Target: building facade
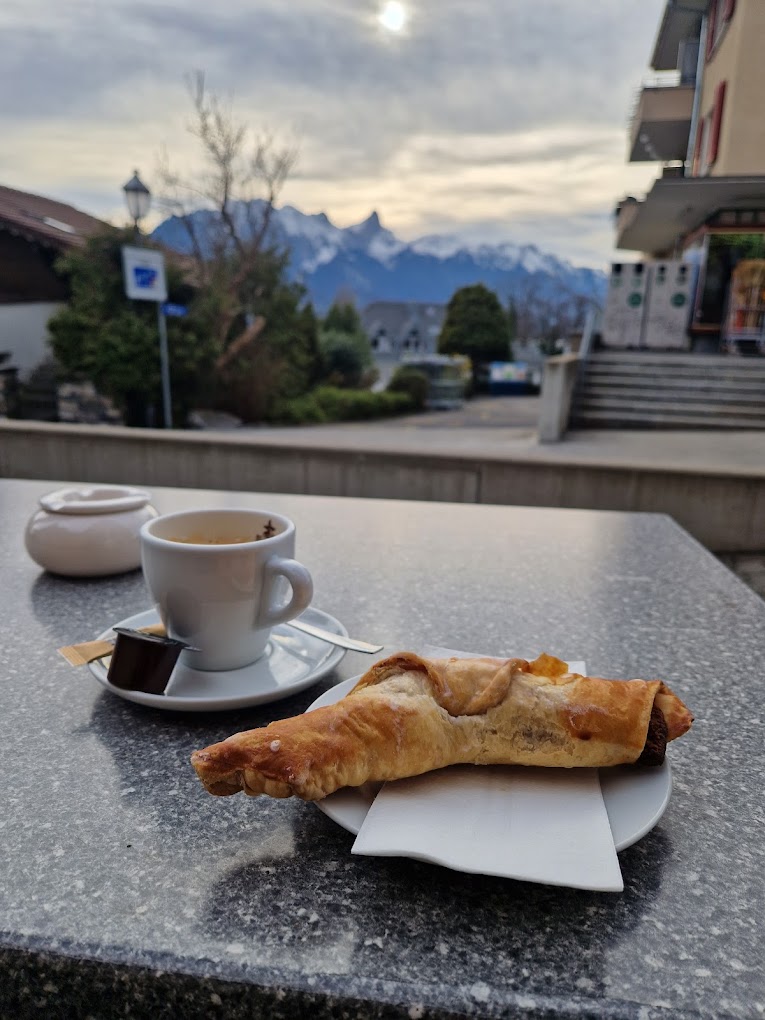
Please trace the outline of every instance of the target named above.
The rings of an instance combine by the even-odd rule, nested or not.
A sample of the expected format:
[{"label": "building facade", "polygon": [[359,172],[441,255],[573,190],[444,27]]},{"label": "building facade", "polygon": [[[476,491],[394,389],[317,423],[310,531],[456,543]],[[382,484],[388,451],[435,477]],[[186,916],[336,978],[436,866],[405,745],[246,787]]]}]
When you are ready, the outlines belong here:
[{"label": "building facade", "polygon": [[367,305],[361,313],[361,321],[376,357],[399,360],[408,355],[428,355],[436,353],[438,340],[446,313],[446,305],[417,302],[378,301]]},{"label": "building facade", "polygon": [[49,356],[47,325],[49,319],[68,300],[68,285],[55,268],[57,258],[71,249],[82,247],[89,236],[106,227],[103,222],[69,205],[44,197],[0,186],[0,351],[24,380]]},{"label": "building facade", "polygon": [[765,0],[667,0],[650,62],[654,76],[640,89],[630,127],[629,161],[662,163],[660,175],[642,201],[629,196],[618,204],[616,220],[616,248],[641,253],[650,259],[683,259],[698,269],[687,329],[695,350],[738,350],[749,340],[760,353],[765,353],[765,56]]}]

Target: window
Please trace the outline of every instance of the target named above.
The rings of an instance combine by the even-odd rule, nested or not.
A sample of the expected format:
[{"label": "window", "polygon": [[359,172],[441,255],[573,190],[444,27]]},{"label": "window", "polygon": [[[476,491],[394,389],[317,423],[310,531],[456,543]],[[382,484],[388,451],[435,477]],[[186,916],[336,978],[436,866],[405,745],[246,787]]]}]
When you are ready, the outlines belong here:
[{"label": "window", "polygon": [[715,102],[713,110],[710,116],[710,127],[708,144],[707,163],[708,167],[716,161],[718,155],[726,87],[726,81],[718,83],[715,94]]},{"label": "window", "polygon": [[733,16],[735,10],[736,0],[713,0],[708,12],[707,27],[706,54],[707,60],[709,60],[720,41],[729,22]]},{"label": "window", "polygon": [[693,176],[700,176],[705,175],[708,171],[707,153],[710,121],[709,117],[703,117],[699,122],[697,130],[696,141],[693,165]]},{"label": "window", "polygon": [[726,298],[733,268],[743,259],[765,259],[765,234],[757,232],[734,234],[723,233],[710,235],[706,263],[702,270],[699,283],[697,307],[695,315],[696,324],[712,326],[719,325],[724,321],[726,308]]},{"label": "window", "polygon": [[702,176],[708,174],[718,157],[726,88],[726,82],[720,82],[715,91],[715,97],[713,106],[710,112],[699,121],[697,132],[692,171],[693,176]]}]

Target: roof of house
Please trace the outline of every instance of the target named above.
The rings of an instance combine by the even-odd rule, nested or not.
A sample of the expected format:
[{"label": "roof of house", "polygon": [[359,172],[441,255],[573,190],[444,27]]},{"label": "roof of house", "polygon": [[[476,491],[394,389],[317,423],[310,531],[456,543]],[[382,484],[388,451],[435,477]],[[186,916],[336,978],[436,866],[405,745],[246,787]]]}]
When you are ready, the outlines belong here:
[{"label": "roof of house", "polygon": [[439,334],[446,312],[446,306],[436,303],[377,301],[366,306],[361,313],[362,324],[368,335],[384,332],[391,338],[397,337],[414,329],[433,336]]},{"label": "roof of house", "polygon": [[60,250],[83,245],[86,238],[107,226],[104,222],[67,204],[0,185],[0,229],[23,236],[28,240]]}]

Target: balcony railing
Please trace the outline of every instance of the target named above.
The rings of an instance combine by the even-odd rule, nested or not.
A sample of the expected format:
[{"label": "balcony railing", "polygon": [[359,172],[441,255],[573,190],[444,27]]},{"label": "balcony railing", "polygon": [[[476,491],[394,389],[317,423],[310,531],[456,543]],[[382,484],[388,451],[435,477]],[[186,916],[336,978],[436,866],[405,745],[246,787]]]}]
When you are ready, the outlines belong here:
[{"label": "balcony railing", "polygon": [[695,89],[694,83],[684,80],[678,71],[647,76],[635,99],[629,129],[630,147],[629,162],[648,161],[665,162],[680,161],[686,158]]}]

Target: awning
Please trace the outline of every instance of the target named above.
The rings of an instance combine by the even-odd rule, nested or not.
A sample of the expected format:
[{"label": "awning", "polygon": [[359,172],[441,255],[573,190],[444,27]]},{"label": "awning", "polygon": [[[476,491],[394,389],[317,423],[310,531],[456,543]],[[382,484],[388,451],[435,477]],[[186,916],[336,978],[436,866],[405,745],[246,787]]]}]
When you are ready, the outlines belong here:
[{"label": "awning", "polygon": [[672,250],[678,241],[708,221],[716,212],[727,209],[765,210],[765,176],[739,177],[662,178],[656,181],[644,201],[637,203],[625,203],[617,223],[616,248],[659,255]]}]

